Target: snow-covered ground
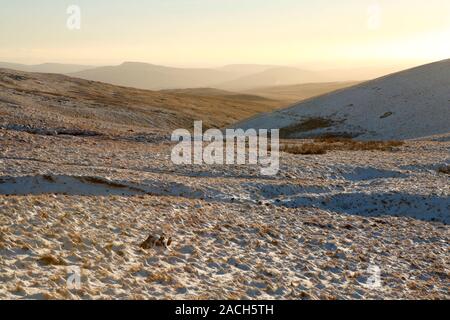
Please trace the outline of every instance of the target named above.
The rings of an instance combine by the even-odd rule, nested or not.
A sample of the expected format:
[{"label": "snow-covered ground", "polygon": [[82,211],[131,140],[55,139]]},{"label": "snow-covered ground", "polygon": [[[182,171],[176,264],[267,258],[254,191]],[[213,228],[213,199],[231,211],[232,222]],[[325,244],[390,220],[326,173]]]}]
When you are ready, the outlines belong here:
[{"label": "snow-covered ground", "polygon": [[309,120],[325,119],[331,122],[329,126],[310,130],[304,130],[300,129],[293,133],[291,137],[303,138],[325,134],[348,134],[364,140],[398,140],[424,138],[434,135],[447,134],[450,130],[450,60],[442,61],[400,72],[342,90],[305,101],[286,109],[256,116],[248,120],[238,123],[235,127],[242,128],[269,129],[282,128],[298,125]]},{"label": "snow-covered ground", "polygon": [[[147,143],[101,137],[65,136],[49,136],[0,129],[0,298],[16,299],[43,298],[158,298],[200,299],[205,298],[291,299],[412,298],[449,298],[450,176],[437,170],[450,163],[450,141],[441,138],[430,141],[409,141],[395,152],[365,151],[333,151],[323,155],[293,155],[282,153],[280,173],[273,177],[261,176],[259,168],[251,166],[175,166],[169,159],[171,145],[163,143]],[[149,236],[164,233],[173,240],[168,250],[163,247],[144,249],[139,246]],[[68,287],[67,281],[75,268],[81,271],[80,288]],[[379,271],[380,286],[370,286],[374,268]]]}]

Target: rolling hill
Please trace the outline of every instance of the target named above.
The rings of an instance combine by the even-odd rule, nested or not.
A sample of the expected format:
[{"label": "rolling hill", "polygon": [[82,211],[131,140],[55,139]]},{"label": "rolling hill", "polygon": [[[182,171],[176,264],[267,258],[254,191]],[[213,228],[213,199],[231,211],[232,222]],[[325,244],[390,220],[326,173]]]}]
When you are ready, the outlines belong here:
[{"label": "rolling hill", "polygon": [[258,116],[239,123],[235,126],[245,128],[281,128],[281,134],[286,138],[304,138],[325,135],[349,136],[364,140],[394,140],[421,138],[429,136],[450,133],[450,59],[410,69],[360,84],[299,103],[289,108]]},{"label": "rolling hill", "polygon": [[289,85],[310,82],[321,82],[327,77],[311,71],[290,67],[276,67],[265,65],[231,65],[215,69],[211,68],[176,68],[136,62],[126,62],[118,66],[109,66],[94,68],[69,74],[71,76],[88,80],[99,81],[118,85],[151,90],[163,90],[193,88],[202,88],[209,87],[233,91],[240,91],[260,87]]},{"label": "rolling hill", "polygon": [[63,74],[88,80],[99,81],[112,84],[151,90],[162,90],[215,87],[222,90],[237,91],[247,91],[256,88],[277,87],[302,84],[324,82],[337,82],[360,81],[370,79],[399,70],[400,66],[396,68],[388,67],[376,67],[320,70],[312,71],[297,67],[253,64],[234,64],[216,68],[178,68],[138,62],[125,62],[116,66],[103,66],[99,67],[85,65],[50,63],[35,65],[27,65],[14,63],[0,62],[0,68],[5,68],[28,72],[49,73]]},{"label": "rolling hill", "polygon": [[257,101],[230,99],[226,97],[196,96],[157,92],[117,86],[104,83],[85,80],[57,74],[30,73],[0,68],[0,127],[35,132],[44,128],[45,132],[98,132],[106,134],[122,134],[130,132],[159,132],[166,134],[177,128],[191,128],[195,120],[204,120],[204,127],[223,127],[258,113],[273,110],[275,106]]},{"label": "rolling hill", "polygon": [[72,76],[84,79],[109,83],[116,85],[152,90],[156,90],[182,88],[208,87],[213,83],[218,83],[228,81],[236,77],[233,73],[211,69],[177,68],[134,62],[126,62],[118,66],[111,66],[101,67],[70,74]]},{"label": "rolling hill", "polygon": [[284,104],[284,101],[274,99],[270,99],[262,96],[244,93],[228,91],[214,88],[187,88],[185,89],[175,89],[161,90],[161,92],[166,93],[170,93],[180,95],[186,95],[202,97],[215,97],[224,98],[230,100],[235,100],[243,102],[245,101],[262,103],[270,105],[274,105],[281,106]]},{"label": "rolling hill", "polygon": [[177,89],[163,90],[160,92],[203,97],[207,96],[214,97],[219,97],[242,101],[251,101],[258,102],[281,108],[307,99],[357,84],[359,82],[335,82],[331,83],[315,83],[291,85],[283,86],[263,87],[256,88],[244,91],[230,91],[213,88],[197,88]]},{"label": "rolling hill", "polygon": [[215,86],[222,89],[242,91],[243,90],[248,90],[257,87],[280,86],[313,82],[323,82],[326,78],[320,75],[315,72],[291,67],[274,67],[276,68],[271,68],[258,73],[251,74],[231,81],[222,83]]},{"label": "rolling hill", "polygon": [[355,85],[359,82],[325,82],[323,83],[311,83],[282,86],[263,87],[242,91],[243,94],[254,95],[268,99],[280,101],[282,103],[286,106],[291,104],[297,102],[317,96],[351,86]]}]

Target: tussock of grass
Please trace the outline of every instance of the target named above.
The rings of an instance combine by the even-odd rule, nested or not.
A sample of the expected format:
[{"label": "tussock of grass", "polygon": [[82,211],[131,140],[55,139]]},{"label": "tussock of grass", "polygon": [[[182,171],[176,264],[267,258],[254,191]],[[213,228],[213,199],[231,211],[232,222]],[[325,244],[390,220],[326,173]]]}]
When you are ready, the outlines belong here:
[{"label": "tussock of grass", "polygon": [[284,145],[280,147],[280,151],[292,154],[294,154],[299,155],[297,154],[306,155],[317,155],[326,154],[327,150],[327,149],[322,146],[318,144],[312,143],[304,143],[306,144],[290,145]]},{"label": "tussock of grass", "polygon": [[39,262],[45,265],[66,265],[65,261],[60,258],[52,256],[53,255],[48,254],[46,255],[44,255],[38,259]]},{"label": "tussock of grass", "polygon": [[55,181],[55,179],[50,175],[43,175],[43,177],[42,175],[43,179],[49,182],[54,183]]},{"label": "tussock of grass", "polygon": [[450,165],[445,166],[441,167],[437,170],[438,172],[439,173],[450,175]]},{"label": "tussock of grass", "polygon": [[392,152],[405,143],[401,141],[357,141],[346,138],[324,137],[315,139],[312,143],[293,144],[295,143],[282,145],[280,149],[283,152],[294,154],[310,155],[313,154],[325,154],[329,151],[333,151],[337,150],[342,151],[379,151]]},{"label": "tussock of grass", "polygon": [[162,284],[172,284],[176,283],[175,279],[170,275],[165,273],[160,272],[162,273],[153,273],[147,277],[147,282],[154,282]]}]

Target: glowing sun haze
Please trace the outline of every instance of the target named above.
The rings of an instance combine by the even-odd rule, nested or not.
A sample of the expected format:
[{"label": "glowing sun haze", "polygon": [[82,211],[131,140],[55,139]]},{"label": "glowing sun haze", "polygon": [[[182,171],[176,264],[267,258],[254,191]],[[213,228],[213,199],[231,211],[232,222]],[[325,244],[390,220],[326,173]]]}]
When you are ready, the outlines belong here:
[{"label": "glowing sun haze", "polygon": [[[315,67],[336,67],[344,65],[373,65],[420,64],[450,57],[450,0],[342,0],[157,0],[72,0],[68,1],[54,0],[0,0],[0,61],[6,61],[30,64],[48,62],[94,64],[116,64],[126,61],[137,61],[178,66],[215,66],[233,63],[248,63],[296,65]],[[70,5],[78,5],[81,10],[81,30],[69,30],[66,25],[69,16],[66,11]]]}]

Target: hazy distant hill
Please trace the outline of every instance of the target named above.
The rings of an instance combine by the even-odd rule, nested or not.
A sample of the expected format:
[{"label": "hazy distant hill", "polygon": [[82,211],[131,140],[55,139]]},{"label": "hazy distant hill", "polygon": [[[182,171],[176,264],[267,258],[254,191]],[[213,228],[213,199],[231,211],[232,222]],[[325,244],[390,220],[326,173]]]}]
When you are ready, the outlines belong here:
[{"label": "hazy distant hill", "polygon": [[30,65],[18,64],[14,63],[0,62],[0,68],[5,68],[28,72],[51,73],[57,73],[61,74],[78,72],[84,70],[88,69],[93,68],[93,66],[83,65],[69,64],[47,63],[35,65]]},{"label": "hazy distant hill", "polygon": [[326,82],[322,83],[311,83],[282,86],[263,87],[250,89],[251,90],[242,91],[243,94],[255,95],[269,99],[279,101],[286,106],[295,102],[297,102],[317,96],[351,86],[355,85],[360,82]]},{"label": "hazy distant hill", "polygon": [[413,67],[414,65],[405,64],[404,66],[386,67],[363,67],[351,68],[330,69],[317,71],[318,74],[329,82],[354,81],[364,81],[373,79]]},{"label": "hazy distant hill", "polygon": [[28,65],[12,63],[0,62],[0,68],[5,68],[27,72],[54,73],[64,74],[88,80],[99,81],[112,84],[150,90],[180,89],[191,88],[215,88],[232,91],[244,91],[264,87],[274,87],[309,83],[334,82],[371,79],[390,72],[393,68],[357,68],[345,70],[336,69],[332,70],[312,71],[294,67],[251,64],[236,64],[215,68],[177,68],[137,62],[126,62],[116,66],[107,66],[97,67],[84,65],[49,63],[34,65]]},{"label": "hazy distant hill", "polygon": [[211,88],[189,88],[185,89],[175,89],[163,90],[160,92],[167,93],[196,96],[203,97],[219,97],[243,102],[246,101],[251,101],[273,105],[282,105],[284,101],[279,101],[275,99],[271,99],[256,95],[237,92],[228,91],[219,89]]},{"label": "hazy distant hill", "polygon": [[325,77],[311,71],[303,70],[291,67],[277,67],[262,65],[231,65],[216,69],[188,68],[176,68],[143,63],[127,62],[117,66],[110,66],[91,69],[71,74],[69,75],[83,79],[106,82],[117,85],[153,90],[192,88],[201,88],[210,87],[235,91],[239,91],[258,87],[296,84],[308,82],[317,82],[324,81]]},{"label": "hazy distant hill", "polygon": [[230,65],[227,65],[219,68],[216,70],[232,73],[237,77],[235,78],[242,77],[248,75],[260,73],[266,71],[266,70],[278,67],[279,66],[271,65],[270,65],[248,64],[234,64]]},{"label": "hazy distant hill", "polygon": [[75,73],[70,75],[85,79],[105,82],[118,85],[153,90],[184,88],[207,87],[214,83],[219,83],[232,80],[237,76],[230,72],[211,69],[177,68],[134,62],[126,62],[118,66],[113,66],[101,67]]},{"label": "hazy distant hill", "polygon": [[324,82],[326,78],[315,72],[291,67],[276,67],[265,70],[261,72],[249,75],[227,82],[216,85],[216,87],[231,90],[244,90],[258,87],[279,86],[313,82]]},{"label": "hazy distant hill", "polygon": [[28,65],[0,62],[0,68],[6,68],[28,72],[53,73],[65,74],[83,79],[103,82],[118,85],[150,90],[180,89],[191,88],[215,88],[232,91],[244,91],[264,87],[273,87],[311,83],[328,82],[361,81],[375,78],[392,72],[401,70],[401,67],[377,67],[338,69],[334,69],[315,71],[295,67],[253,64],[236,64],[215,68],[177,68],[137,62],[126,62],[120,65],[98,67],[83,65],[48,63],[36,65]]},{"label": "hazy distant hill", "polygon": [[252,101],[281,107],[285,107],[293,103],[307,99],[354,85],[355,85],[359,82],[333,82],[329,83],[316,83],[289,85],[285,86],[261,87],[243,91],[230,91],[212,88],[201,88],[179,89],[164,90],[161,92],[199,96],[221,97],[229,99],[234,99],[240,101]]}]

